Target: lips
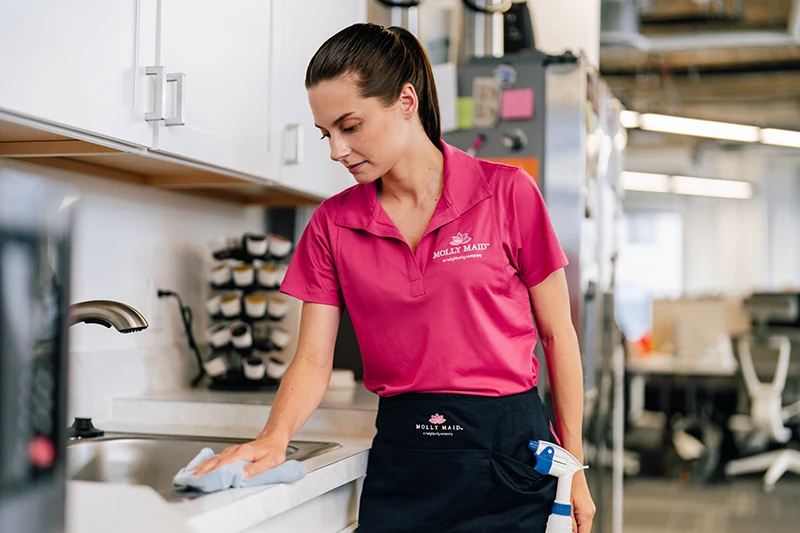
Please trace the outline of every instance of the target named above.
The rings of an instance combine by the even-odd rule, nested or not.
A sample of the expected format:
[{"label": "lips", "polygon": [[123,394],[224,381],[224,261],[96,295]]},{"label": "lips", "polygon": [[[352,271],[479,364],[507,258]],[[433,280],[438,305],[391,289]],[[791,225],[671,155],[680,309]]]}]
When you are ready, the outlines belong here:
[{"label": "lips", "polygon": [[365,160],[361,162],[353,165],[348,165],[347,169],[348,168],[349,172],[354,173],[358,172],[363,166],[365,164]]}]

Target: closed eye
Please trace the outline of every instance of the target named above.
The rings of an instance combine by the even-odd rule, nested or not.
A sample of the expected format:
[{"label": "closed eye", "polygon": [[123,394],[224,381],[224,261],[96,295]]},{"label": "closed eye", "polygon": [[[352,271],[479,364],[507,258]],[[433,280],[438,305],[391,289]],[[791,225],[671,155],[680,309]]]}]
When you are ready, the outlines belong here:
[{"label": "closed eye", "polygon": [[346,133],[353,133],[358,129],[359,125],[355,125],[353,126],[348,128],[344,128],[342,131]]}]

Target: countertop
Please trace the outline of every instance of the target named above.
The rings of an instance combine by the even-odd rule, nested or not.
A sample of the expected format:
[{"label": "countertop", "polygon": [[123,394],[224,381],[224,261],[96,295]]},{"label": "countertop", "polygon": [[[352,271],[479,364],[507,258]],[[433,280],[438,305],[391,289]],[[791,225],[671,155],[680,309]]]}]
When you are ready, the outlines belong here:
[{"label": "countertop", "polygon": [[[306,425],[299,431],[293,440],[333,441],[342,447],[304,461],[308,471],[305,478],[295,483],[217,492],[184,502],[167,502],[149,487],[73,481],[67,483],[67,533],[142,533],[235,533],[243,531],[365,475],[378,398],[360,386],[354,391],[329,390],[322,403]],[[192,435],[240,438],[251,438],[262,428],[275,393],[242,393],[192,390],[183,392],[155,393],[136,398],[121,398],[113,401],[113,420],[95,424],[106,431],[176,435]]]}]

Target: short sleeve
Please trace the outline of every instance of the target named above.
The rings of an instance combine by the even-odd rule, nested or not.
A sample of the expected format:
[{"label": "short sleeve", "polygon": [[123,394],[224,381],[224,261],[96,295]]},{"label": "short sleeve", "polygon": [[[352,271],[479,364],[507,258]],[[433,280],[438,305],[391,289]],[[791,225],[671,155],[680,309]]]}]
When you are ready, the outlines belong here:
[{"label": "short sleeve", "polygon": [[569,264],[567,258],[558,240],[542,195],[535,181],[524,170],[518,170],[511,178],[507,208],[509,224],[509,249],[512,263],[526,286],[530,288],[536,286],[557,270]]},{"label": "short sleeve", "polygon": [[283,282],[279,291],[305,302],[324,304],[340,307],[345,306],[336,268],[328,222],[323,207],[315,210],[297,245]]}]

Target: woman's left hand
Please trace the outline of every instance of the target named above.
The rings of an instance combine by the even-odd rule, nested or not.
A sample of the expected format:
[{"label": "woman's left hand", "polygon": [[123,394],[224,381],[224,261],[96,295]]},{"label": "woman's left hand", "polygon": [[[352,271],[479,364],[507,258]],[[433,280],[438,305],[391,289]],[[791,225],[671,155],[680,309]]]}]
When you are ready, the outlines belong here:
[{"label": "woman's left hand", "polygon": [[573,478],[571,499],[572,505],[573,531],[580,533],[590,533],[592,525],[593,518],[596,512],[596,508],[591,496],[584,471],[579,471],[574,474]]}]

